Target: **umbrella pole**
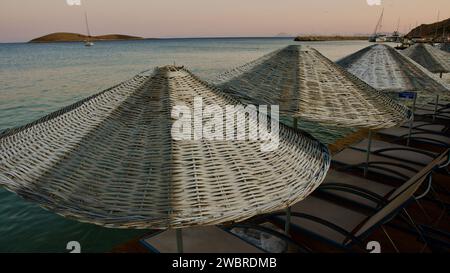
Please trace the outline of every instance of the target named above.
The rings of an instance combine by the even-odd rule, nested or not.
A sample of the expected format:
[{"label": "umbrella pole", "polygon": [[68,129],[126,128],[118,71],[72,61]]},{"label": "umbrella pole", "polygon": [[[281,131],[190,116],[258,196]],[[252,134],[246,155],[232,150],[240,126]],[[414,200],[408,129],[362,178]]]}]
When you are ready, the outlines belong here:
[{"label": "umbrella pole", "polygon": [[286,210],[286,214],[285,227],[285,232],[287,236],[290,236],[290,230],[291,214],[291,209],[289,206]]},{"label": "umbrella pole", "polygon": [[368,145],[366,153],[366,163],[364,169],[364,177],[366,177],[368,173],[369,167],[369,163],[371,150],[372,140],[372,130],[369,129],[368,138]]},{"label": "umbrella pole", "polygon": [[183,243],[182,230],[180,229],[176,229],[176,233],[177,249],[178,253],[183,253]]},{"label": "umbrella pole", "polygon": [[433,117],[433,123],[435,120],[438,112],[439,96],[439,95],[437,95],[436,98],[435,109]]},{"label": "umbrella pole", "polygon": [[[290,232],[291,214],[291,209],[289,206],[286,210],[285,228],[285,234],[288,236],[290,236]],[[298,118],[293,118],[293,128],[297,129],[298,127]]]},{"label": "umbrella pole", "polygon": [[407,146],[410,146],[410,141],[412,133],[413,126],[414,122],[414,116],[416,105],[417,94],[415,94],[414,97],[413,105],[412,110],[412,114],[413,116],[410,123],[408,136],[407,141]]},{"label": "umbrella pole", "polygon": [[[286,210],[285,228],[285,232],[287,236],[290,236],[290,231],[291,213],[291,209],[289,206]],[[298,118],[294,118],[293,121],[293,126],[296,130],[298,127]]]},{"label": "umbrella pole", "polygon": [[[437,114],[438,110],[439,96],[438,94],[436,97],[435,111],[433,117],[433,122],[435,121]],[[440,71],[440,77],[442,80],[443,75],[442,71],[441,73]]]}]

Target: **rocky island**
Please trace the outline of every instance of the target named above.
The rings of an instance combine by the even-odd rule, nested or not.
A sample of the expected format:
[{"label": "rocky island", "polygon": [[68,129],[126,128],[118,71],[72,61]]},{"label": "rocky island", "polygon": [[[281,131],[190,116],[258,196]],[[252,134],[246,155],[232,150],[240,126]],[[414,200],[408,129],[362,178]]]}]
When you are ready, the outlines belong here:
[{"label": "rocky island", "polygon": [[97,36],[93,36],[89,37],[86,35],[74,33],[69,33],[62,32],[58,33],[54,33],[37,38],[28,42],[31,43],[43,43],[66,42],[82,42],[87,40],[94,41],[114,41],[135,40],[141,40],[145,39],[141,37],[117,34],[113,34]]}]

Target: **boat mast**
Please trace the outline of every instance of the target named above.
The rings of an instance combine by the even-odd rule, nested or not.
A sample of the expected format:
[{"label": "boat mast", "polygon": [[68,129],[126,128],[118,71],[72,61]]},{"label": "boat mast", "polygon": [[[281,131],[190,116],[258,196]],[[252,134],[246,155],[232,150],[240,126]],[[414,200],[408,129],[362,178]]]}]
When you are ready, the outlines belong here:
[{"label": "boat mast", "polygon": [[85,18],[86,26],[88,37],[88,41],[90,40],[91,36],[90,30],[89,27],[87,12],[85,10]]},{"label": "boat mast", "polygon": [[440,12],[438,9],[437,19],[435,33],[435,39],[439,38],[438,37],[439,19],[440,21]]},{"label": "boat mast", "polygon": [[381,30],[383,17],[384,15],[384,9],[383,7],[381,15],[378,21],[374,32],[374,36],[376,36],[378,32],[379,31]]}]

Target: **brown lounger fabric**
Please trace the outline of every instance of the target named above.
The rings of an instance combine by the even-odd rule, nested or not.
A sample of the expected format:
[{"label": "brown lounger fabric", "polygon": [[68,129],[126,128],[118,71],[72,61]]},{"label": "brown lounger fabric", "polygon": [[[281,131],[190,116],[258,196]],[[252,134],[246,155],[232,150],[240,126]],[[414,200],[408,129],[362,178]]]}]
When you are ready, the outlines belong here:
[{"label": "brown lounger fabric", "polygon": [[358,204],[362,204],[369,207],[376,208],[379,204],[366,198],[353,194],[338,190],[329,190],[321,189],[334,184],[339,184],[349,186],[355,186],[371,192],[383,197],[384,197],[394,190],[394,187],[384,184],[369,180],[365,178],[341,172],[334,170],[330,170],[325,180],[319,188],[322,192],[330,193],[335,196],[348,200],[352,201]]},{"label": "brown lounger fabric", "polygon": [[[416,172],[423,168],[423,166],[403,161],[376,155],[371,155],[369,162],[383,162],[388,163],[383,167],[396,171],[409,178],[413,176]],[[362,164],[366,162],[366,152],[353,149],[346,149],[333,157],[333,162],[343,165],[355,165]],[[384,175],[395,178],[402,179],[401,177],[386,171],[374,168],[368,168],[372,171]],[[389,163],[396,164],[401,164],[409,167],[414,169],[414,171],[410,170],[400,167],[391,165],[387,165]]]},{"label": "brown lounger fabric", "polygon": [[[421,130],[439,133],[443,133],[447,128],[445,125],[439,124],[435,124],[427,122],[421,121],[414,121],[412,125],[414,130]],[[408,128],[410,127],[410,123],[408,122],[401,126],[404,128]]]},{"label": "brown lounger fabric", "polygon": [[[422,151],[428,154],[423,154],[420,149],[416,149],[414,148],[378,140],[372,140],[371,147],[371,152],[375,153],[384,149],[391,149],[389,148],[398,149],[409,149],[407,150],[401,150],[385,151],[378,155],[395,158],[395,159],[404,160],[422,165],[426,165],[432,161],[438,154],[426,151]],[[367,151],[368,143],[368,139],[365,139],[351,146],[352,148],[363,151]]]},{"label": "brown lounger fabric", "polygon": [[[433,110],[422,109],[418,109],[416,110],[415,111],[415,115],[420,116],[431,116],[435,115],[435,111]],[[447,120],[445,119],[450,119],[450,113],[442,112],[438,112],[437,114],[437,118]]]},{"label": "brown lounger fabric", "polygon": [[[336,204],[314,196],[311,196],[306,199],[298,203],[291,208],[292,212],[302,213],[315,216],[319,218],[324,219],[350,232],[358,226],[363,220],[367,218],[364,214],[357,212]],[[303,229],[310,231],[332,241],[343,243],[345,239],[345,236],[321,224],[303,218],[295,217],[291,217],[291,223],[300,227]],[[286,217],[280,217],[284,221]]]},{"label": "brown lounger fabric", "polygon": [[[378,134],[387,136],[400,138],[401,137],[407,138],[409,133],[409,128],[401,127],[396,127],[398,128],[394,128],[384,129],[377,132]],[[413,137],[418,138],[427,138],[435,140],[440,141],[448,145],[450,145],[450,137],[446,137],[446,136],[429,133],[419,130],[412,130]]]},{"label": "brown lounger fabric", "polygon": [[[207,227],[202,227],[186,228],[182,230],[183,240],[183,249],[184,253],[262,253],[263,251],[248,243],[238,237],[215,226],[211,226]],[[176,230],[169,230],[168,231],[164,231],[152,237],[145,239],[145,242],[150,245],[157,251],[161,253],[177,253]]]}]

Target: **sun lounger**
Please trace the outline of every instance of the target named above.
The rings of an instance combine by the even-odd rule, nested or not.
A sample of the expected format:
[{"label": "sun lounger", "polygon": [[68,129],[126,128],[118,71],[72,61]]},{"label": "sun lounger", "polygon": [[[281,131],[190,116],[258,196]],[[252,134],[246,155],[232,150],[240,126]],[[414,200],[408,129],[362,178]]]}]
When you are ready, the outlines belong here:
[{"label": "sun lounger", "polygon": [[[382,156],[412,163],[423,166],[425,166],[438,156],[438,153],[431,152],[423,150],[402,145],[395,144],[379,140],[372,140],[371,145],[371,154]],[[350,146],[350,148],[366,152],[368,147],[368,138]]]},{"label": "sun lounger", "polygon": [[[433,161],[439,154],[408,147],[375,140],[372,141],[371,150],[372,152],[369,158],[369,163],[367,168],[367,139],[357,143],[333,156],[332,161],[337,164],[338,170],[344,171],[367,169],[368,173],[380,176],[375,178],[377,181],[389,183],[394,186],[409,179],[416,173]],[[433,188],[440,194],[434,198],[434,201],[448,203],[449,189],[450,184],[443,178],[448,177],[449,173],[448,166],[437,169],[437,171],[440,175],[440,179],[433,179]],[[388,181],[384,177],[394,178]],[[444,154],[448,153],[448,149]]]},{"label": "sun lounger", "polygon": [[[328,184],[340,184],[341,186],[346,185],[358,187],[367,191],[371,191],[379,196],[386,197],[386,193],[394,190],[394,187],[387,185],[374,185],[379,183],[359,177],[344,173],[334,170],[330,170],[326,178],[321,187]],[[415,176],[419,173],[428,173],[439,168],[444,168],[449,164],[450,158],[449,149],[443,153],[437,156],[428,163],[424,168],[420,168],[414,175]],[[402,184],[405,186],[406,184]],[[400,187],[400,191],[402,190]]]},{"label": "sun lounger", "polygon": [[[450,135],[449,134],[449,128],[447,125],[441,124],[433,123],[422,121],[414,121],[412,127],[413,125],[412,129],[415,130],[419,130],[427,132]],[[410,128],[410,123],[408,122],[401,126],[403,128]]]},{"label": "sun lounger", "polygon": [[[349,202],[358,208],[366,208],[372,211],[376,210],[383,204],[390,201],[402,192],[414,182],[413,178],[398,187],[388,185],[357,176],[341,172],[334,170],[330,170],[321,186],[318,188],[317,192],[324,194],[329,198],[333,198],[333,200],[343,200]],[[450,159],[448,151],[438,156],[418,173],[425,175],[428,173],[428,186],[414,195],[422,214],[419,218],[419,222],[434,226],[440,223],[442,219],[446,218],[450,205],[437,198],[436,200],[436,195],[429,196],[432,185],[432,171],[447,166]],[[421,200],[424,196],[428,200],[438,205],[432,209],[437,209],[434,219],[431,215],[422,205]],[[412,232],[417,232],[413,227]]]},{"label": "sun lounger", "polygon": [[[350,174],[341,172],[334,170],[330,170],[328,173],[326,178],[322,184],[318,189],[319,192],[323,192],[346,200],[359,205],[374,209],[380,205],[380,201],[386,202],[391,200],[408,187],[415,182],[412,178],[398,187],[388,185]],[[449,161],[449,152],[447,151],[436,157],[426,166],[419,171],[414,177],[418,175],[425,176],[432,173],[436,169],[445,167]],[[430,183],[425,192],[421,192],[420,196],[424,197],[431,187],[431,177],[430,175],[429,183]]]},{"label": "sun lounger", "polygon": [[[362,242],[365,239],[377,228],[381,227],[401,211],[412,199],[414,194],[428,177],[429,173],[425,170],[417,173],[408,181],[406,186],[396,192],[391,199],[384,203],[382,203],[376,211],[369,215],[354,211],[342,205],[330,202],[315,196],[310,196],[295,205],[291,209],[291,229],[293,233],[296,232],[310,236],[327,243],[346,249],[350,249],[355,246],[363,247]],[[284,224],[285,220],[285,215],[281,213],[270,218],[280,224]]]},{"label": "sun lounger", "polygon": [[[429,103],[424,105],[418,106],[416,106],[416,109],[423,110],[433,111],[433,113],[436,109],[436,107],[435,103]],[[447,105],[438,104],[437,111],[440,112],[449,112],[449,106]]]},{"label": "sun lounger", "polygon": [[[186,253],[262,253],[263,251],[227,231],[215,226],[207,226],[205,227],[200,227],[186,228],[182,230],[183,240],[183,251]],[[168,231],[163,231],[149,237],[141,239],[141,243],[152,252],[161,253],[177,253],[176,230],[166,230]]]},{"label": "sun lounger", "polygon": [[[422,143],[446,148],[450,147],[450,137],[446,136],[442,134],[425,132],[420,130],[411,130],[411,141],[414,142]],[[394,138],[394,141],[403,141],[407,139],[409,134],[409,128],[401,127],[396,128],[392,128],[381,130],[377,132],[379,135],[384,136],[391,138]]]},{"label": "sun lounger", "polygon": [[[328,194],[339,198],[371,209],[376,209],[379,205],[381,200],[388,196],[395,190],[395,186],[388,185],[374,181],[365,178],[334,170],[330,170],[328,173],[326,178],[317,191],[319,192]],[[354,194],[358,192],[361,194]]]},{"label": "sun lounger", "polygon": [[444,111],[438,111],[436,114],[434,110],[435,109],[419,109],[415,110],[414,114],[417,116],[432,117],[436,115],[436,118],[444,120],[450,120],[450,114],[447,109]]},{"label": "sun lounger", "polygon": [[[438,104],[438,109],[450,109],[450,102],[448,102],[450,101],[440,100]],[[435,107],[435,102],[429,102],[428,105],[431,106]]]},{"label": "sun lounger", "polygon": [[[404,181],[405,181],[412,177],[423,168],[423,165],[411,163],[404,160],[397,159],[371,154],[369,161],[369,172],[370,172]],[[363,169],[366,165],[366,157],[367,155],[365,151],[358,150],[350,148],[347,148],[332,157],[333,163],[337,164],[341,167],[338,169]]]},{"label": "sun lounger", "polygon": [[[232,233],[232,229],[237,228],[255,231],[265,234],[282,241],[295,246],[300,252],[307,252],[307,250],[285,235],[277,231],[265,227],[247,224],[237,224],[226,228],[214,226],[196,227],[186,228],[182,230],[183,240],[183,253],[263,253],[267,251],[257,246],[245,238]],[[176,230],[163,231],[140,240],[143,245],[152,252],[159,253],[177,253]]]}]

